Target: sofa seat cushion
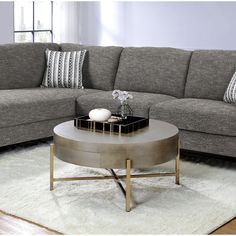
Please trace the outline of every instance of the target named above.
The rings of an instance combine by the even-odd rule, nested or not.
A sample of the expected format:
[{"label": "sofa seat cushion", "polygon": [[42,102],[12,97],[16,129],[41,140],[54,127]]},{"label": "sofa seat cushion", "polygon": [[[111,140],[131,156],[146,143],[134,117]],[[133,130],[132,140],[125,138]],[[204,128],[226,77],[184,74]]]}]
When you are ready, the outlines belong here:
[{"label": "sofa seat cushion", "polygon": [[0,127],[7,127],[46,120],[54,119],[72,116],[76,115],[75,108],[76,108],[75,103],[77,97],[86,94],[99,91],[97,90],[89,90],[69,89],[47,88],[33,88],[31,89],[2,90],[0,90],[0,109],[1,113],[0,120]]},{"label": "sofa seat cushion", "polygon": [[175,125],[180,129],[185,130],[201,132],[212,134],[217,134],[229,136],[236,136],[236,107],[229,104],[227,104],[222,101],[211,100],[205,99],[177,99],[164,102],[160,104],[153,105],[150,109],[150,118],[158,119],[169,122]]},{"label": "sofa seat cushion", "polygon": [[[90,112],[89,111],[95,108],[104,108],[109,109],[112,113],[116,113],[119,107],[120,103],[116,100],[113,99],[112,95],[112,91],[107,91],[105,92],[100,92],[95,94],[91,94],[79,97],[77,100],[77,110],[78,114],[82,115],[86,115]],[[129,92],[133,95],[133,99],[128,100],[131,108],[132,108],[133,114],[134,115],[139,116],[148,117],[149,113],[149,108],[154,104],[165,101],[170,100],[175,98],[167,95],[157,94],[147,93],[133,92]]]}]

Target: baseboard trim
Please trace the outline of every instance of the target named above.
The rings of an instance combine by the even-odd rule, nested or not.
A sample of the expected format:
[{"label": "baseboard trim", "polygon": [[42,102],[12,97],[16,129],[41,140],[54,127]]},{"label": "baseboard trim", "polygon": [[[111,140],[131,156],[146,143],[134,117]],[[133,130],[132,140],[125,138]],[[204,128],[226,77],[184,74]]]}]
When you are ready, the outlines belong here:
[{"label": "baseboard trim", "polygon": [[46,137],[48,138],[43,138],[35,140],[28,141],[20,143],[14,144],[9,145],[0,147],[0,153],[3,152],[11,150],[17,148],[21,148],[28,147],[42,143],[44,143],[49,142],[53,140],[53,137]]},{"label": "baseboard trim", "polygon": [[234,157],[227,156],[215,154],[210,153],[206,153],[202,152],[189,150],[181,149],[180,152],[181,157],[186,157],[191,158],[192,156],[192,158],[196,157],[200,158],[199,157],[203,159],[204,161],[204,158],[210,158],[215,159],[228,161],[232,162],[236,162],[236,158]]}]

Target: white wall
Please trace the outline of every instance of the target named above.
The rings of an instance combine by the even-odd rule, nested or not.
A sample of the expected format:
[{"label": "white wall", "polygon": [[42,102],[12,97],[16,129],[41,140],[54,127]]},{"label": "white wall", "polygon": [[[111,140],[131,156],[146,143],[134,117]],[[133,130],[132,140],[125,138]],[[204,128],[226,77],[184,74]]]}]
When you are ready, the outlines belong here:
[{"label": "white wall", "polygon": [[14,13],[13,2],[0,2],[0,44],[8,43],[12,43],[14,40],[13,36],[14,26]]},{"label": "white wall", "polygon": [[61,43],[67,42],[74,43],[79,42],[79,2],[61,1],[54,1],[54,17],[53,26],[54,38],[54,42]]},{"label": "white wall", "polygon": [[[134,46],[167,46],[180,48],[193,49],[199,48],[204,49],[209,49],[213,48],[220,49],[236,49],[236,2],[117,2],[113,1],[91,2],[59,2],[55,1],[55,16],[57,17],[54,22],[55,42],[71,42],[95,45],[111,45]],[[13,2],[0,2],[0,43],[9,43],[13,42],[14,19],[13,16]]]},{"label": "white wall", "polygon": [[110,2],[105,1],[101,2],[80,2],[80,43],[98,45],[112,45],[135,46],[166,46],[190,49],[236,49],[236,2]]}]

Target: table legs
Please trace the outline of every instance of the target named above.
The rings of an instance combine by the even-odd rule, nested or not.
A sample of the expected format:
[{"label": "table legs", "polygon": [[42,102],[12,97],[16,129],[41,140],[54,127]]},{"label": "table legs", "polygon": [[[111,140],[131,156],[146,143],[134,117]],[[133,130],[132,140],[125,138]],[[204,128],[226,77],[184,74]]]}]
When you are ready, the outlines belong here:
[{"label": "table legs", "polygon": [[131,160],[127,160],[126,163],[126,189],[125,193],[127,194],[125,194],[126,200],[126,210],[128,213],[131,209],[130,205],[131,199]]},{"label": "table legs", "polygon": [[180,183],[179,178],[180,180],[179,176],[180,168],[179,169],[180,163],[179,165],[180,159],[180,140],[178,143],[178,149],[176,158],[175,163],[175,173],[176,175],[175,182],[178,186]]},{"label": "table legs", "polygon": [[51,144],[50,147],[50,191],[52,191],[54,187],[54,161],[55,149],[54,151],[55,147],[54,144]]},{"label": "table legs", "polygon": [[[147,174],[131,175],[131,160],[126,160],[126,175],[118,175],[118,177],[112,169],[111,170],[112,176],[102,176],[80,177],[58,178],[54,178],[54,163],[55,149],[55,145],[53,144],[50,145],[50,190],[51,192],[54,188],[54,182],[59,181],[64,181],[85,180],[98,180],[111,179],[115,179],[116,181],[123,190],[125,197],[126,206],[126,210],[128,213],[131,209],[131,178],[145,178],[152,177],[171,176],[175,176],[175,183],[179,185],[180,183],[180,179],[179,175],[180,171],[179,165],[180,159],[180,145],[178,142],[178,148],[177,155],[175,161],[175,172],[169,173],[155,173]],[[118,181],[121,179],[125,179],[126,185],[125,191],[120,182]]]}]

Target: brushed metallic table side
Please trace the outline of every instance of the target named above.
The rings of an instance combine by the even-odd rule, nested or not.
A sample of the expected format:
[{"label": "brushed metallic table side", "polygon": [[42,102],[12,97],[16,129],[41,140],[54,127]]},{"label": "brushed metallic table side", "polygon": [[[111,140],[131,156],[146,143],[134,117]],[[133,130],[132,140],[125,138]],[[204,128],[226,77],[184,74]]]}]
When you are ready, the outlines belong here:
[{"label": "brushed metallic table side", "polygon": [[[176,184],[179,184],[179,132],[177,127],[165,122],[154,120],[150,120],[149,127],[144,128],[128,135],[120,135],[109,133],[103,133],[84,130],[79,130],[73,126],[73,122],[71,121],[60,124],[54,128],[54,142],[51,146],[50,151],[50,190],[53,190],[53,183],[59,181],[90,180],[115,179],[115,180],[121,188],[126,198],[126,211],[130,211],[131,193],[131,178],[141,178],[165,176],[175,176]],[[93,177],[54,178],[53,168],[54,164],[54,156],[66,162],[78,165],[99,168],[109,169],[112,175]],[[169,173],[159,173],[136,175],[131,175],[131,168],[145,168],[160,164],[170,160],[175,158],[175,172]],[[126,169],[126,175],[121,176],[117,176],[113,170],[114,169]],[[126,179],[126,188],[125,190],[119,180],[120,179]]]}]

